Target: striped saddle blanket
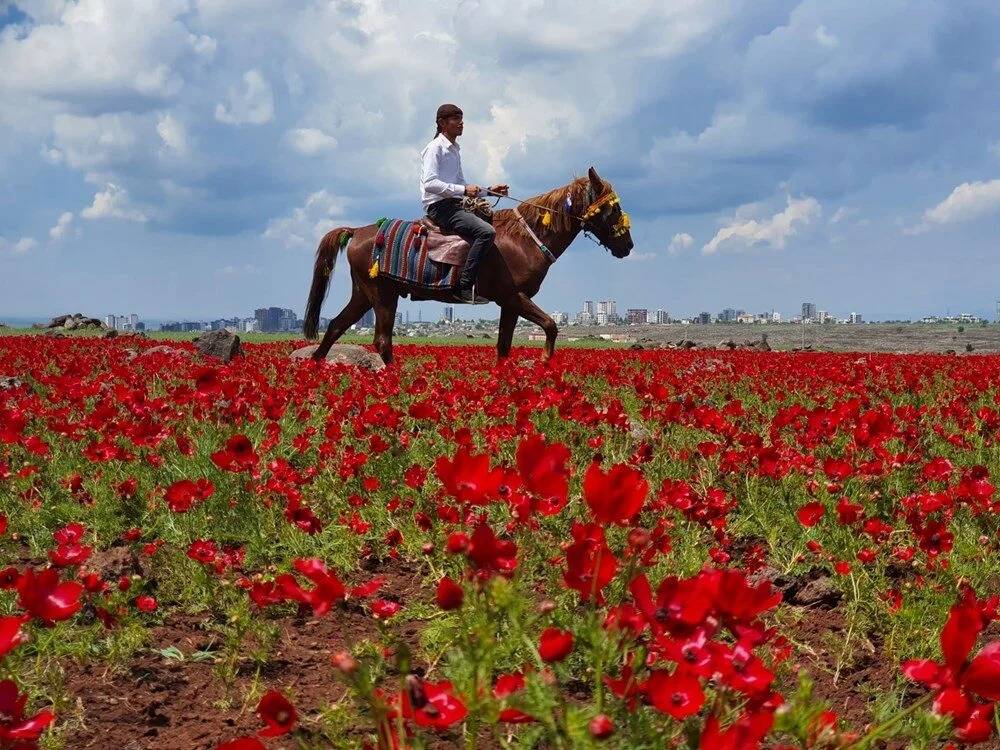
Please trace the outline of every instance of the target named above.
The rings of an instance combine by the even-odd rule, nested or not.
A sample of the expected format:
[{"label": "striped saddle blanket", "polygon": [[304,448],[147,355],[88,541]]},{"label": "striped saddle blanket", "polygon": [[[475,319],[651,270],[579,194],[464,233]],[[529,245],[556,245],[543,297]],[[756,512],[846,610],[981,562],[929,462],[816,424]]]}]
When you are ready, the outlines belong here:
[{"label": "striped saddle blanket", "polygon": [[410,221],[399,219],[386,219],[379,222],[373,249],[372,267],[377,269],[377,273],[407,282],[412,285],[432,289],[448,288],[457,284],[459,272],[464,264],[469,250],[469,244],[458,235],[445,235],[430,229],[420,221]]}]

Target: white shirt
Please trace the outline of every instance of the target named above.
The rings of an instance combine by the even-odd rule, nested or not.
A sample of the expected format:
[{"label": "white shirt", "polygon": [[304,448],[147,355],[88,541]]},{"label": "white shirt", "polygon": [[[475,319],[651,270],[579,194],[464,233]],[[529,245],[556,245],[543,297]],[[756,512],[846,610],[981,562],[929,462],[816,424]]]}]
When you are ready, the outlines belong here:
[{"label": "white shirt", "polygon": [[460,146],[456,143],[452,143],[443,133],[436,136],[422,151],[421,198],[425,211],[431,204],[447,198],[464,196],[466,183],[462,170],[460,155]]}]

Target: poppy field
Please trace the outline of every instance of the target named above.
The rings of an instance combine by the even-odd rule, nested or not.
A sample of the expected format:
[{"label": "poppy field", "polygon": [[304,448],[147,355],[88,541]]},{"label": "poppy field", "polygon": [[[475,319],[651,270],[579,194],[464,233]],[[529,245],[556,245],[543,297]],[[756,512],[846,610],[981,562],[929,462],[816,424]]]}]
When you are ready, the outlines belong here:
[{"label": "poppy field", "polygon": [[1000,356],[566,349],[545,363],[536,349],[518,349],[504,362],[487,346],[397,346],[395,364],[377,373],[289,358],[301,341],[250,345],[229,364],[201,360],[190,343],[11,336],[0,339],[0,750],[101,748],[234,750],[348,748],[697,748],[701,750],[998,747],[1000,684],[1000,495]]}]

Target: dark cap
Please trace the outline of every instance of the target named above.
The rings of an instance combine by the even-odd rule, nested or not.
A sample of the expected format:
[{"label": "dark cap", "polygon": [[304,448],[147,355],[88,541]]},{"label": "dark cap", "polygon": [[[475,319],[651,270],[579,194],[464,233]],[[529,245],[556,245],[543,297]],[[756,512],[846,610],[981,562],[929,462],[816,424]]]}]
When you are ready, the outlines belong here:
[{"label": "dark cap", "polygon": [[463,112],[459,107],[453,104],[447,103],[442,105],[437,109],[436,120],[438,121],[442,119],[445,119],[456,116],[462,116]]}]

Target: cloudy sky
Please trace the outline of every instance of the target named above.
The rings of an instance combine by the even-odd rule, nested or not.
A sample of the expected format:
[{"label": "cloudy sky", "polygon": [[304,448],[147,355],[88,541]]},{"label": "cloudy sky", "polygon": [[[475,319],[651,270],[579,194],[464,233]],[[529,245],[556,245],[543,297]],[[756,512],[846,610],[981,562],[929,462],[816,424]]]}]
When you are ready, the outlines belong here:
[{"label": "cloudy sky", "polygon": [[[804,299],[841,316],[857,310],[872,319],[967,311],[993,315],[1000,288],[1000,10],[995,0],[634,0],[617,4],[576,0],[0,0],[0,316],[132,312],[151,318],[250,315],[254,307],[273,304],[302,311],[315,243],[329,227],[370,223],[377,215],[417,216],[419,152],[434,133],[434,110],[444,101],[464,108],[463,169],[471,182],[506,182],[522,198],[564,184],[593,165],[614,184],[633,220],[633,257],[619,261],[581,236],[552,270],[537,300],[548,310],[577,311],[583,299],[615,298],[619,307],[665,308],[675,316],[732,307],[795,313]],[[341,266],[324,311],[333,315],[346,299],[349,280]],[[423,317],[437,317],[438,306],[424,303]]]}]

